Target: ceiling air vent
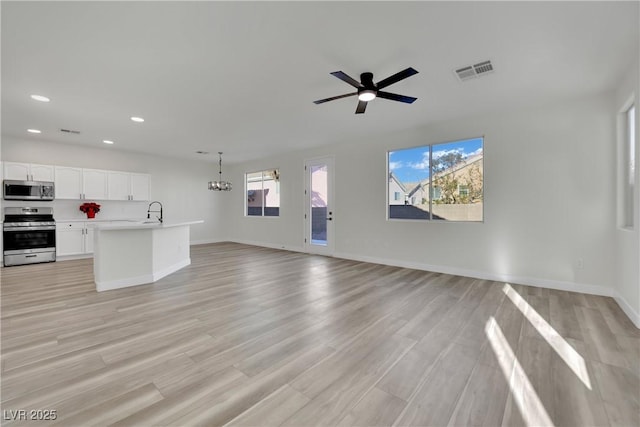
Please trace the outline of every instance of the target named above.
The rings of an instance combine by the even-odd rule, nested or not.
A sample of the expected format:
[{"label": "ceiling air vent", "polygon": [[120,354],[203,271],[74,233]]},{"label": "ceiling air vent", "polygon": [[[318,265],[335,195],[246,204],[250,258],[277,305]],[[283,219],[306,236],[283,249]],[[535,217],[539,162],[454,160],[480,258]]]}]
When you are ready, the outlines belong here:
[{"label": "ceiling air vent", "polygon": [[454,71],[454,72],[460,81],[465,81],[471,79],[490,73],[494,71],[491,61],[487,60],[476,64],[459,68]]},{"label": "ceiling air vent", "polygon": [[80,134],[80,131],[67,129],[61,128],[60,131],[64,133],[75,134]]}]

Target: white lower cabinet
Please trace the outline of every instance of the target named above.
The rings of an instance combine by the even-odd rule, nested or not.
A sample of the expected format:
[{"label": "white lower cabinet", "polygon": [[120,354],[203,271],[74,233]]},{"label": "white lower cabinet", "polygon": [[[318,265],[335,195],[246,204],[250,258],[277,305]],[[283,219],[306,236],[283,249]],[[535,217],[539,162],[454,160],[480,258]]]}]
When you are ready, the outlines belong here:
[{"label": "white lower cabinet", "polygon": [[80,255],[93,253],[93,240],[94,232],[93,228],[95,224],[82,222],[58,222],[56,225],[56,256]]},{"label": "white lower cabinet", "polygon": [[96,224],[90,223],[86,223],[85,226],[85,253],[93,253],[94,249],[94,225]]}]

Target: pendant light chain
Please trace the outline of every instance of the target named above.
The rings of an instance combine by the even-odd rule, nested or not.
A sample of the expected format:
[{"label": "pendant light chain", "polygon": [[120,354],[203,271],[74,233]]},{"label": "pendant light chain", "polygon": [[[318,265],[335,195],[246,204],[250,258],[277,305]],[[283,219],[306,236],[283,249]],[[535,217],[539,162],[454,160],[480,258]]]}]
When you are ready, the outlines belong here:
[{"label": "pendant light chain", "polygon": [[231,182],[225,181],[222,180],[222,152],[218,152],[219,156],[219,181],[209,181],[208,186],[209,190],[218,191],[229,191],[233,188]]}]

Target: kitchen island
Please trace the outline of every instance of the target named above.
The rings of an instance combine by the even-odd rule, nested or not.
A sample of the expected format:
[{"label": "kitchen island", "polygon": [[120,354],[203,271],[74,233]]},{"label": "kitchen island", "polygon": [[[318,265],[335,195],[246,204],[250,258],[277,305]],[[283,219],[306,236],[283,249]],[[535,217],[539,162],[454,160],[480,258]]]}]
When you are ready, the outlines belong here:
[{"label": "kitchen island", "polygon": [[146,221],[134,222],[124,221],[118,224],[96,225],[94,239],[94,277],[97,292],[145,284],[152,283],[190,264],[190,237],[189,230],[191,225],[203,223],[204,221],[195,221],[168,223],[163,223]]}]

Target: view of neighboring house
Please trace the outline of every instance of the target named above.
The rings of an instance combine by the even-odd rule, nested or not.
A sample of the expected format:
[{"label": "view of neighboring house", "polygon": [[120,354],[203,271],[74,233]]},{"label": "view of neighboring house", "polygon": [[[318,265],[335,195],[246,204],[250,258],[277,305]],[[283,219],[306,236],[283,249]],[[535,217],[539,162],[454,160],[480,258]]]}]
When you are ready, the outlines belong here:
[{"label": "view of neighboring house", "polygon": [[452,167],[433,174],[433,188],[431,195],[426,190],[429,184],[428,180],[423,183],[426,204],[431,196],[434,203],[459,204],[477,203],[482,201],[483,154],[479,153],[468,157]]},{"label": "view of neighboring house", "polygon": [[388,199],[389,205],[404,205],[407,192],[405,185],[399,180],[393,172],[389,172],[389,180],[388,189],[389,195]]},{"label": "view of neighboring house", "polygon": [[[401,208],[394,208],[390,218],[417,219],[429,219],[430,203],[433,214],[433,219],[438,219],[458,221],[481,221],[483,217],[483,155],[481,151],[465,157],[461,157],[454,164],[435,173],[432,178],[428,178],[418,183],[403,183],[393,172],[389,172],[389,206],[396,206],[402,205],[412,207],[406,213]],[[416,207],[427,214],[424,216],[415,211]],[[432,188],[429,192],[430,179]]]},{"label": "view of neighboring house", "polygon": [[247,174],[246,179],[247,203],[246,201],[247,214],[253,216],[271,216],[278,215],[280,202],[279,181],[279,177],[277,169],[272,171],[266,171]]},{"label": "view of neighboring house", "polygon": [[402,183],[394,173],[390,171],[389,176],[389,205],[417,205],[421,204],[428,190],[428,179],[426,182],[410,183]]}]

